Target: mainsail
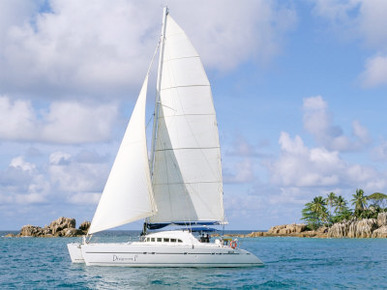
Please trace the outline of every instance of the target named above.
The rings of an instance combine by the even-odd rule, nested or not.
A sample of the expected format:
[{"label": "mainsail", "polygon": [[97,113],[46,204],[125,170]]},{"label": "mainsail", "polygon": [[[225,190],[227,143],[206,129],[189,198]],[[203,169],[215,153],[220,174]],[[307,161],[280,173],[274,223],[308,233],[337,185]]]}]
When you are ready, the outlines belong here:
[{"label": "mainsail", "polygon": [[212,98],[211,87],[198,54],[185,33],[168,14],[165,23],[165,33],[162,42],[161,66],[159,100],[159,112],[155,115],[158,116],[152,180],[155,200],[158,208],[157,214],[148,218],[148,223],[163,223],[205,221],[224,222],[223,194],[221,158],[217,122]]},{"label": "mainsail", "polygon": [[150,216],[156,212],[151,183],[149,165],[147,152],[145,128],[145,111],[148,76],[146,76],[141,90],[124,136],[106,184],[99,203],[88,232],[90,234],[118,226]]}]

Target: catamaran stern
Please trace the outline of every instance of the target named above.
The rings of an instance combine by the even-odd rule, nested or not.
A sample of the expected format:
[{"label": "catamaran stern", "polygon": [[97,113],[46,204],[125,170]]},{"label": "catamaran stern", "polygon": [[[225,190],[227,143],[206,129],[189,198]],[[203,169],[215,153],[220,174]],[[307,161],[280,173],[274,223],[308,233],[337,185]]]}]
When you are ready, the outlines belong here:
[{"label": "catamaran stern", "polygon": [[71,244],[67,244],[67,246],[70,256],[72,263],[85,263],[82,253],[81,248],[81,244],[79,243],[69,243]]}]

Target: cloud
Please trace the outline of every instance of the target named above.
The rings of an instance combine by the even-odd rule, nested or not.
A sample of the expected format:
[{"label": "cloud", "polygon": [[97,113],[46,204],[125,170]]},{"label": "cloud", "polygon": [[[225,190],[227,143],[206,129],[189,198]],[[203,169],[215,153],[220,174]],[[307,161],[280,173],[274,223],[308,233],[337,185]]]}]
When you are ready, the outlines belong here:
[{"label": "cloud", "polygon": [[346,39],[350,38],[356,40],[360,39],[366,47],[375,51],[376,55],[368,58],[365,63],[365,70],[360,74],[360,78],[364,87],[375,87],[387,84],[386,58],[387,50],[387,31],[385,28],[387,25],[387,18],[384,16],[387,9],[387,1],[371,0],[366,1],[360,0],[352,0],[348,1],[332,0],[328,1],[322,0],[315,1],[315,13],[323,18],[328,20],[331,26],[342,38]]},{"label": "cloud", "polygon": [[37,0],[33,1],[25,0],[2,0],[0,3],[0,11],[1,15],[0,20],[0,39],[4,39],[10,27],[22,26],[23,25],[31,20],[30,18],[32,14],[38,13],[39,9],[44,2],[44,0]]},{"label": "cloud", "polygon": [[250,158],[246,158],[241,161],[236,162],[232,167],[232,170],[228,169],[224,169],[224,182],[227,183],[244,183],[253,181],[255,179],[253,162]]},{"label": "cloud", "polygon": [[5,171],[0,171],[0,199],[3,203],[10,204],[25,204],[44,203],[49,202],[47,198],[50,192],[51,187],[43,172],[40,172],[35,164],[25,161],[21,155],[12,159],[8,167]]},{"label": "cloud", "polygon": [[72,95],[80,95],[91,94],[106,97],[113,95],[122,95],[131,85],[139,83],[145,74],[146,66],[157,41],[158,30],[153,22],[155,9],[148,9],[143,2],[116,1],[112,3],[108,1],[102,1],[82,3],[78,1],[57,1],[53,0],[48,2],[51,10],[43,13],[32,11],[29,17],[34,20],[22,24],[9,26],[2,46],[3,56],[1,63],[2,69],[0,75],[5,90],[18,92],[28,90],[37,94],[48,91],[52,96],[57,98]]},{"label": "cloud", "polygon": [[[109,161],[104,156],[100,156],[94,152],[88,153],[84,149],[78,154],[73,155],[64,151],[55,151],[50,154],[42,167],[34,163],[26,161],[23,156],[17,156],[10,161],[8,168],[0,172],[0,202],[8,204],[33,204],[37,203],[54,204],[63,204],[67,203],[76,204],[93,204],[97,202],[101,193],[109,171]],[[78,156],[88,156],[87,160]]]},{"label": "cloud", "polygon": [[[144,76],[159,37],[161,20],[162,1],[109,1],[81,2],[73,0],[65,1],[52,0],[40,2],[50,8],[43,11],[38,11],[41,6],[22,9],[20,19],[3,21],[0,25],[4,40],[0,46],[2,53],[0,79],[1,87],[9,93],[34,95],[40,98],[48,94],[53,98],[64,98],[80,96],[106,98],[126,96],[128,91],[138,87]],[[296,23],[295,11],[290,7],[278,3],[263,1],[242,1],[237,5],[230,1],[194,1],[171,1],[170,6],[171,13],[190,36],[192,41],[201,54],[206,66],[221,71],[228,71],[247,61],[251,56],[263,60],[268,60],[280,51],[284,36]],[[17,14],[17,6],[13,7],[11,1],[6,1],[1,14],[8,10],[10,14]]]},{"label": "cloud", "polygon": [[358,139],[361,144],[369,144],[371,141],[371,137],[366,127],[362,126],[359,121],[356,120],[352,122],[352,126],[353,134]]},{"label": "cloud", "polygon": [[279,141],[281,148],[280,157],[274,163],[270,164],[271,180],[276,184],[283,186],[311,187],[316,186],[329,186],[336,185],[339,181],[339,176],[338,174],[345,166],[344,162],[339,159],[338,151],[331,152],[323,148],[318,148],[310,149],[305,146],[300,136],[296,136],[293,140],[287,132],[282,132]]},{"label": "cloud", "polygon": [[371,154],[373,159],[376,161],[380,161],[383,162],[387,161],[387,141],[383,140],[380,144],[373,149]]},{"label": "cloud", "polygon": [[74,204],[80,205],[85,204],[90,204],[94,205],[98,203],[100,199],[101,195],[101,193],[93,193],[83,192],[81,193],[77,193],[72,195],[68,198],[68,202]]},{"label": "cloud", "polygon": [[4,96],[0,96],[0,124],[4,124],[0,128],[0,133],[1,139],[13,140],[17,139],[26,140],[34,138],[36,127],[37,120],[36,120],[31,103],[27,101],[17,100],[12,102],[8,97]]},{"label": "cloud", "polygon": [[367,129],[360,124],[357,120],[353,121],[352,126],[353,134],[354,138],[352,139],[344,135],[342,128],[332,124],[333,116],[328,110],[328,105],[321,96],[305,98],[303,102],[303,119],[304,127],[315,139],[318,144],[323,146],[328,149],[333,150],[344,151],[359,150],[371,142],[371,139]]},{"label": "cloud", "polygon": [[385,55],[379,55],[372,57],[367,60],[365,65],[365,69],[363,73],[361,74],[360,78],[362,82],[365,87],[374,87],[387,84],[387,56]]},{"label": "cloud", "polygon": [[259,152],[259,149],[268,145],[267,141],[265,140],[261,141],[257,146],[254,145],[249,143],[244,136],[238,134],[235,138],[234,142],[230,148],[225,149],[225,154],[230,156],[241,157],[263,157],[267,156],[267,154]]},{"label": "cloud", "polygon": [[111,137],[113,125],[117,122],[118,109],[116,105],[110,104],[80,103],[74,101],[62,102],[53,102],[46,111],[36,111],[30,101],[18,100],[12,101],[8,96],[0,96],[0,123],[7,126],[0,126],[0,139],[12,141],[25,141],[44,142],[68,144],[92,142],[108,140]]},{"label": "cloud", "polygon": [[[292,7],[280,4],[280,2],[272,1],[239,1],[237,6],[233,0],[225,1],[184,1],[184,4],[180,1],[173,2],[176,6],[171,7],[171,15],[176,15],[176,18],[190,36],[194,44],[198,49],[206,65],[221,71],[226,71],[231,70],[242,63],[253,57],[257,60],[266,61],[279,53],[284,36],[295,27],[297,20],[296,13]],[[201,4],[205,9],[200,8]]]},{"label": "cloud", "polygon": [[78,143],[102,141],[110,138],[111,136],[113,126],[117,120],[117,106],[112,104],[83,104],[75,102],[58,102],[50,104],[50,110],[44,116],[44,124],[41,132],[43,141],[44,140],[61,143]]},{"label": "cloud", "polygon": [[268,168],[271,174],[271,179],[273,183],[281,187],[328,188],[336,187],[337,188],[344,188],[352,186],[357,186],[366,190],[369,189],[373,191],[383,190],[387,184],[386,179],[386,173],[380,172],[371,167],[358,164],[351,164],[343,160],[338,151],[331,151],[321,147],[309,148],[304,144],[300,136],[296,136],[293,140],[288,133],[282,132],[278,142],[281,146],[281,151],[279,157],[268,164]]},{"label": "cloud", "polygon": [[54,184],[58,191],[66,193],[66,195],[73,201],[78,199],[71,197],[75,194],[78,194],[86,192],[102,192],[103,186],[107,178],[108,170],[108,163],[84,162],[80,162],[70,154],[65,152],[52,152],[49,158],[50,162],[48,173],[51,183]]}]

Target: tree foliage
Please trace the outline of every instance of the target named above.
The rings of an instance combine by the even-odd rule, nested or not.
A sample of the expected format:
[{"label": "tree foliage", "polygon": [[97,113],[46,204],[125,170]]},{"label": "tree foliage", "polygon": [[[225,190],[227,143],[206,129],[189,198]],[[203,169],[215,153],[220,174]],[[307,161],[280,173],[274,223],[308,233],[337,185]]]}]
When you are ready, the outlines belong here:
[{"label": "tree foliage", "polygon": [[367,197],[367,200],[371,201],[372,205],[376,207],[382,208],[386,208],[387,206],[387,195],[382,193],[376,192]]},{"label": "tree foliage", "polygon": [[387,206],[387,195],[382,193],[375,193],[367,197],[362,189],[356,189],[356,193],[352,195],[351,203],[354,207],[352,211],[348,206],[348,202],[340,195],[338,196],[333,192],[328,193],[326,198],[319,196],[315,197],[311,202],[307,203],[302,211],[302,220],[305,220],[309,228],[316,229],[324,225],[328,226],[334,223],[340,222],[354,218],[376,218],[379,212],[387,211],[386,204]]},{"label": "tree foliage", "polygon": [[328,216],[328,212],[326,206],[327,204],[325,200],[322,196],[319,196],[314,198],[312,202],[306,204],[304,209],[302,211],[302,215],[303,215],[302,219],[305,220],[312,229],[316,229],[327,222]]}]

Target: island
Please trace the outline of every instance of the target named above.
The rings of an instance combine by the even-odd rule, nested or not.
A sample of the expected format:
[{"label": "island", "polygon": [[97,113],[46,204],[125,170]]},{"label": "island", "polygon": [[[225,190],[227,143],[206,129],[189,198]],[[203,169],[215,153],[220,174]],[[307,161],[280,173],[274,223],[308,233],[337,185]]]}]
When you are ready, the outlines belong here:
[{"label": "island", "polygon": [[271,227],[267,232],[258,231],[243,235],[237,234],[229,234],[225,236],[248,238],[249,237],[298,237],[321,238],[387,238],[387,212],[379,213],[377,218],[363,219],[358,220],[355,218],[352,220],[336,223],[330,226],[322,226],[316,229],[309,228],[307,224],[290,224],[275,226]]},{"label": "island", "polygon": [[86,235],[88,230],[90,226],[90,222],[88,221],[82,222],[78,229],[76,226],[76,219],[72,218],[61,217],[56,220],[52,221],[49,225],[42,227],[31,225],[26,225],[21,228],[20,233],[16,234],[17,235],[12,234],[8,234],[4,237],[73,237]]},{"label": "island", "polygon": [[271,227],[267,232],[253,232],[247,235],[238,235],[245,237],[276,236],[313,237],[324,238],[387,238],[387,195],[382,193],[376,192],[367,196],[362,189],[356,189],[356,192],[352,195],[351,204],[353,208],[348,207],[349,203],[340,195],[336,195],[334,192],[330,192],[326,197],[320,196],[314,197],[312,201],[307,203],[302,211],[302,219],[307,223],[303,224],[289,224]]}]

